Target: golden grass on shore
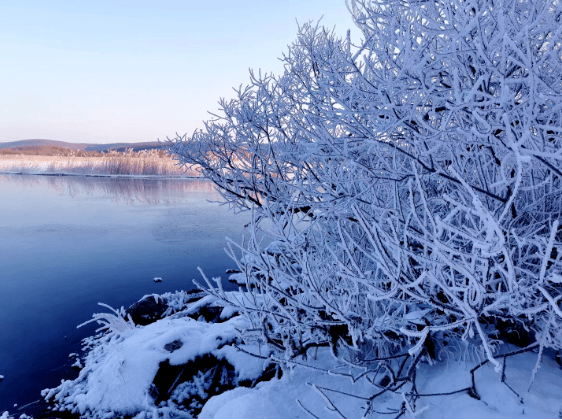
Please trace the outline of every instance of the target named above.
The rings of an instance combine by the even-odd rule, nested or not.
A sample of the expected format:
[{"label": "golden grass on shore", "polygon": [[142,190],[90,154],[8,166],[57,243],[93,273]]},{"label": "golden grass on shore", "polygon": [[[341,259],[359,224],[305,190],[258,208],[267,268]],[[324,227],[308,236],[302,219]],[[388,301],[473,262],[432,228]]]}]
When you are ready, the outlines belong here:
[{"label": "golden grass on shore", "polygon": [[156,150],[136,152],[130,150],[124,153],[112,151],[100,157],[60,156],[14,155],[0,155],[0,173],[47,174],[89,175],[94,176],[129,175],[144,176],[189,177],[200,176],[194,168],[180,168],[172,156]]}]

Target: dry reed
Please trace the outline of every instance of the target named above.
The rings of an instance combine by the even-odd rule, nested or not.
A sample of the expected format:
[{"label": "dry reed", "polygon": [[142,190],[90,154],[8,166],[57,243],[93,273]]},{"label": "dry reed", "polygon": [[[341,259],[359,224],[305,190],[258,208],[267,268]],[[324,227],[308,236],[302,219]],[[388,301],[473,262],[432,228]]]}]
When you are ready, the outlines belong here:
[{"label": "dry reed", "polygon": [[194,168],[179,167],[176,160],[170,155],[161,150],[155,150],[136,152],[129,149],[126,153],[111,151],[99,157],[18,155],[0,155],[0,173],[43,174],[108,176],[120,175],[125,176],[195,177],[200,175]]}]

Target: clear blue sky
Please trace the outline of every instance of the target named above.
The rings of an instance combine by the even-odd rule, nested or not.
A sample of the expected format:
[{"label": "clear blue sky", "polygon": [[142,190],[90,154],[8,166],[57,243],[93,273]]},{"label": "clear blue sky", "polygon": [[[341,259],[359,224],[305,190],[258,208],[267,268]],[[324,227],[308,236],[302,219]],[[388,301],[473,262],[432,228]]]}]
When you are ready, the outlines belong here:
[{"label": "clear blue sky", "polygon": [[93,0],[55,1],[2,0],[0,7],[0,142],[35,138],[94,143],[152,141],[179,133],[192,133],[208,116],[207,111],[217,111],[219,97],[233,97],[232,87],[248,82],[248,68],[279,74],[282,68],[278,59],[296,37],[297,25],[295,19],[302,22],[324,16],[322,22],[343,36],[353,25],[344,0],[258,0],[220,1],[164,0],[145,1]]}]

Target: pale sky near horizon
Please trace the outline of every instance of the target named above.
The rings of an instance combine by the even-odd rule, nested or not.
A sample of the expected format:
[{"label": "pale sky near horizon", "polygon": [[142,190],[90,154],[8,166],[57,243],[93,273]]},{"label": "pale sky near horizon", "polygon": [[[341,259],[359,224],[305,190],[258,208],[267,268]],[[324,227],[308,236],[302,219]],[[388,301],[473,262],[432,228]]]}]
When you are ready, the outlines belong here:
[{"label": "pale sky near horizon", "polygon": [[344,0],[264,1],[253,0],[200,2],[188,0],[130,1],[106,0],[69,1],[49,0],[43,1],[10,0],[0,2],[0,142],[28,139],[47,139],[83,143],[155,141],[179,133],[191,133],[210,117],[207,111],[217,112],[219,97],[234,97],[232,87],[249,82],[248,68],[281,74],[282,66],[278,58],[296,38],[297,24],[322,17],[322,23],[344,37],[348,28],[357,34]]}]

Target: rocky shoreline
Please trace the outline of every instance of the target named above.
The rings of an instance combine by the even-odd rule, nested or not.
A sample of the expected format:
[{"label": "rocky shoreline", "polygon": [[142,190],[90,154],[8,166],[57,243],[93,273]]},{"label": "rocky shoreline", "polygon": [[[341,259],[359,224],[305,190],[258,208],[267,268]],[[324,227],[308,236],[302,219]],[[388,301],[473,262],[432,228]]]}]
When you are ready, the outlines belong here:
[{"label": "rocky shoreline", "polygon": [[[257,358],[240,349],[241,344],[234,333],[241,318],[234,309],[219,305],[217,299],[199,290],[147,295],[119,314],[112,322],[129,322],[127,330],[117,331],[106,323],[106,330],[83,340],[82,354],[75,355],[77,365],[81,368],[77,379],[65,381],[58,387],[42,391],[44,401],[39,401],[28,407],[30,414],[44,418],[55,418],[97,417],[101,414],[111,417],[125,417],[148,418],[156,416],[173,418],[184,417],[196,418],[206,402],[214,396],[238,387],[254,388],[258,383],[277,377],[281,379],[282,369],[265,357]],[[112,351],[119,346],[123,346],[137,334],[148,334],[152,337],[183,328],[203,328],[201,335],[187,335],[159,343],[156,372],[145,393],[148,401],[144,410],[138,409],[129,404],[123,404],[124,411],[119,411],[119,404],[110,403],[107,410],[99,410],[88,397],[98,391],[92,389],[91,378],[103,369],[102,365],[113,357]],[[203,343],[212,339],[216,342],[180,360],[175,356],[200,344],[189,341],[190,337]],[[100,314],[95,314],[94,319],[103,324]],[[128,363],[126,356],[120,364]],[[117,410],[108,408],[113,405]]]},{"label": "rocky shoreline", "polygon": [[[238,338],[239,329],[245,328],[244,318],[216,298],[198,290],[146,295],[128,308],[93,316],[106,329],[95,336],[84,339],[82,353],[72,356],[82,367],[76,379],[64,381],[58,387],[42,391],[44,399],[18,408],[17,413],[0,413],[0,418],[77,418],[225,418],[268,418],[322,417],[333,414],[317,390],[331,390],[333,401],[346,409],[350,417],[362,417],[363,407],[353,394],[366,395],[373,392],[373,384],[368,381],[358,381],[351,386],[348,373],[338,373],[339,367],[327,348],[322,349],[307,361],[310,366],[294,361],[289,374],[282,375],[282,370],[264,350],[241,343]],[[428,417],[450,418],[461,412],[484,418],[500,413],[500,417],[554,417],[562,390],[559,381],[559,367],[551,353],[545,354],[533,385],[529,388],[529,376],[536,363],[536,355],[528,352],[517,355],[514,362],[510,361],[507,371],[509,387],[501,383],[498,375],[491,366],[485,366],[479,372],[477,386],[484,401],[473,398],[466,392],[449,392],[463,389],[470,381],[470,366],[450,360],[421,365],[418,374],[428,395],[422,406],[428,406]],[[400,407],[401,393],[392,393],[383,401],[387,407]],[[513,388],[525,399],[514,400]]]},{"label": "rocky shoreline", "polygon": [[[150,389],[151,395],[154,399],[156,404],[169,400],[173,393],[178,387],[193,383],[195,378],[202,375],[210,377],[210,384],[203,397],[198,393],[194,394],[189,401],[183,401],[183,405],[193,407],[190,413],[195,418],[207,400],[214,396],[237,387],[253,387],[263,381],[269,380],[276,376],[281,378],[282,372],[276,364],[270,364],[266,367],[261,375],[253,379],[239,380],[237,371],[227,360],[218,358],[210,353],[180,365],[172,365],[167,360],[161,363]],[[164,317],[169,308],[167,298],[161,298],[156,300],[151,296],[146,296],[130,306],[126,311],[136,325],[148,325]],[[224,308],[219,306],[212,306],[214,302],[210,301],[198,307],[186,316],[199,322],[214,323],[224,322],[238,315],[237,311],[227,316],[220,316]],[[198,290],[185,291],[185,305],[194,304],[207,296],[207,294]],[[182,347],[184,343],[178,339],[163,346],[166,350],[172,353]],[[236,344],[236,340],[231,340],[223,345],[231,346]]]}]

